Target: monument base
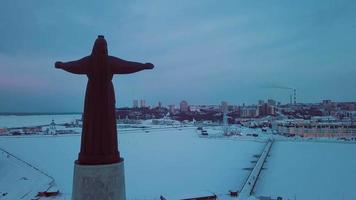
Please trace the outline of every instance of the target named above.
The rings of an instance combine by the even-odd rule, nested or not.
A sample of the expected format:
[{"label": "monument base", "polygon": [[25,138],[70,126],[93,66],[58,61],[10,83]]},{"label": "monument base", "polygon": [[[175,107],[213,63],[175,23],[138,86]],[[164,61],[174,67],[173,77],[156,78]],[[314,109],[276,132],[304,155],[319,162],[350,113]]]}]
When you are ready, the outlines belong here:
[{"label": "monument base", "polygon": [[124,168],[124,161],[122,157],[119,163],[100,165],[82,165],[75,163],[74,168],[73,185],[72,196],[72,200],[126,200],[125,191]]}]

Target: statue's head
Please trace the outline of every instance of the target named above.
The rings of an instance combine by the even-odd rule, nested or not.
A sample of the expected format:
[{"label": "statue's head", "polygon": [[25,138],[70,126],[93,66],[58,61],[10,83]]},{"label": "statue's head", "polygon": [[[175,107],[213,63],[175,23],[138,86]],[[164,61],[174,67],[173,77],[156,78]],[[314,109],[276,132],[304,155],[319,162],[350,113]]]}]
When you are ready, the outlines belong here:
[{"label": "statue's head", "polygon": [[98,37],[95,41],[92,51],[92,55],[99,56],[108,55],[107,44],[107,43],[103,35],[98,35]]}]

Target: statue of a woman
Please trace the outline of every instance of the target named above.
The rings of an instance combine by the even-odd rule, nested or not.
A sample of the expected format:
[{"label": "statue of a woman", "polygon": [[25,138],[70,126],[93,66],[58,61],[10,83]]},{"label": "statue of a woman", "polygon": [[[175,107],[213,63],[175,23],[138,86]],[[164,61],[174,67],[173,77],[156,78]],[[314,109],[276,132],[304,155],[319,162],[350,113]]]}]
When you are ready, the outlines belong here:
[{"label": "statue of a woman", "polygon": [[87,74],[88,80],[85,98],[83,120],[83,126],[81,140],[81,147],[77,163],[93,165],[98,164],[107,164],[120,162],[120,155],[118,150],[118,146],[115,111],[115,99],[114,88],[112,82],[113,74],[127,74],[136,72],[147,69],[153,69],[154,65],[150,63],[140,63],[127,61],[108,55],[107,44],[103,36],[99,35],[94,44],[92,54],[76,61],[66,62],[56,62],[54,67],[76,74]]}]

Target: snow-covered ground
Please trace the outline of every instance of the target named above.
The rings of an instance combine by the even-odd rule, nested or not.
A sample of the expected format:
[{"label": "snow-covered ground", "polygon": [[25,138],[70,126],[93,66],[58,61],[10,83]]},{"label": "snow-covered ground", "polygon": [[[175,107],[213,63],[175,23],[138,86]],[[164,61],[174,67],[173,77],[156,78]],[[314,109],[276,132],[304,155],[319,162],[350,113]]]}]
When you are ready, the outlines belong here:
[{"label": "snow-covered ground", "polygon": [[[173,199],[203,195],[209,195],[213,193],[223,197],[231,190],[239,190],[250,172],[242,169],[252,167],[253,155],[261,151],[265,143],[249,141],[240,141],[225,139],[219,139],[199,138],[194,128],[184,128],[182,129],[152,130],[148,133],[141,130],[119,135],[120,151],[125,160],[126,191],[128,199],[158,199],[160,195]],[[72,184],[73,162],[76,158],[79,150],[80,135],[68,135],[64,136],[36,136],[14,137],[0,137],[0,147],[31,163],[54,177],[56,186],[63,194],[61,199],[70,199]]]},{"label": "snow-covered ground", "polygon": [[206,139],[197,137],[194,129],[181,129],[183,130],[169,131],[165,132],[161,131],[147,134],[142,133],[122,135],[120,141],[122,153],[126,161],[126,174],[127,196],[139,199],[157,197],[162,194],[170,199],[175,199],[195,196],[199,194],[203,194],[208,195],[213,193],[220,194],[227,194],[229,190],[237,190],[242,187],[243,182],[247,177],[249,172],[242,169],[254,166],[250,162],[256,152],[260,152],[265,144],[256,142],[227,140]]},{"label": "snow-covered ground", "polygon": [[9,153],[0,149],[0,200],[11,199],[31,199],[38,194],[37,192],[46,190],[52,186],[54,180],[49,176],[43,173],[29,164],[13,156]]},{"label": "snow-covered ground", "polygon": [[255,188],[256,196],[280,196],[292,199],[313,200],[347,200],[356,199],[356,158],[355,160],[356,145],[352,144],[311,142],[289,141],[275,142],[270,152],[270,156],[264,166],[267,170],[262,170],[259,180]]}]

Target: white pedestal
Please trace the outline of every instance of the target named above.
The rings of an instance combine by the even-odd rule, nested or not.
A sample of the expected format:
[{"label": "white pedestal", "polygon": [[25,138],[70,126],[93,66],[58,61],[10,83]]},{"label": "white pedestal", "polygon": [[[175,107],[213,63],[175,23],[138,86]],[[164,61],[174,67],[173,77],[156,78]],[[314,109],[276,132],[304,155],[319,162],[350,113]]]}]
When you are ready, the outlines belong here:
[{"label": "white pedestal", "polygon": [[125,191],[124,168],[124,161],[122,158],[122,161],[118,163],[101,165],[82,165],[75,163],[74,170],[72,200],[126,200]]}]

